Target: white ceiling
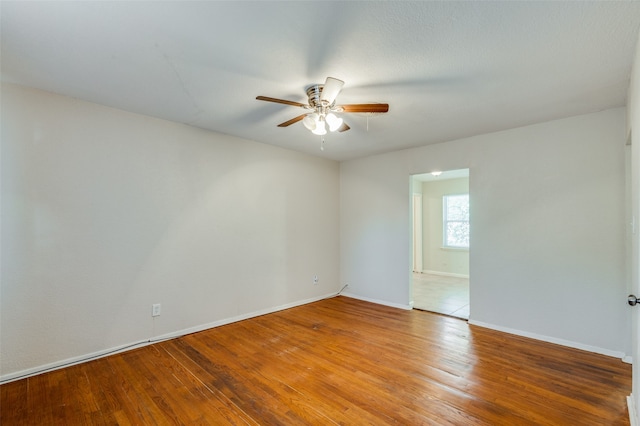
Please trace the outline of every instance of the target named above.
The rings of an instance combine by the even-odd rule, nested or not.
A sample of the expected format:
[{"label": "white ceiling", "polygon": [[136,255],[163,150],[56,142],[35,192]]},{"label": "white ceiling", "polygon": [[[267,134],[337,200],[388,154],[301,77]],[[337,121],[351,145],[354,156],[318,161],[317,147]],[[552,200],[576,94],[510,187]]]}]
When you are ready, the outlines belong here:
[{"label": "white ceiling", "polygon": [[[348,159],[410,147],[431,144],[624,105],[640,20],[640,2],[330,2],[326,1],[96,2],[23,2],[1,1],[2,81],[30,86],[118,108],[338,160]],[[311,134],[300,122],[283,129],[275,126],[304,112],[301,108],[254,100],[257,94],[306,103],[305,86],[323,82],[328,75],[346,81],[337,103],[389,102],[389,113],[368,118],[354,113],[344,116],[352,130],[339,134],[327,134],[325,151],[320,151],[320,137]]]}]

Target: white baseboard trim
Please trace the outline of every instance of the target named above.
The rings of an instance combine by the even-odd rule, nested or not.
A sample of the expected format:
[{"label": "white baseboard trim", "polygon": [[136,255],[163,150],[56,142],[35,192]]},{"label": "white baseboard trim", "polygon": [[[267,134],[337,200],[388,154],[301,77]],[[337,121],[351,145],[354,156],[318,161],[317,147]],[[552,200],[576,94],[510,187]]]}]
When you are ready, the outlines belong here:
[{"label": "white baseboard trim", "polygon": [[628,396],[627,397],[627,402],[629,414],[630,424],[630,426],[640,426],[640,423],[638,417],[638,412],[633,394],[632,394]]},{"label": "white baseboard trim", "polygon": [[157,341],[166,340],[202,331],[240,321],[276,312],[311,303],[333,297],[337,296],[337,292],[335,292],[321,296],[277,306],[232,317],[205,324],[158,336],[153,340]]},{"label": "white baseboard trim", "polygon": [[92,360],[145,346],[154,343],[148,339],[142,341],[134,342],[91,353],[85,354],[80,356],[68,358],[64,360],[43,365],[0,376],[0,385],[14,381],[34,376],[42,373],[49,372],[75,365]]},{"label": "white baseboard trim", "polygon": [[623,360],[627,357],[624,352],[610,350],[566,340],[538,334],[500,326],[470,319],[468,320],[469,324],[511,334],[534,339],[563,346],[599,354],[616,358]]},{"label": "white baseboard trim", "polygon": [[341,296],[343,296],[368,302],[395,308],[406,310],[412,310],[412,303],[406,305],[394,303],[377,299],[370,298],[357,295],[350,293],[341,293]]},{"label": "white baseboard trim", "polygon": [[108,356],[146,346],[163,341],[198,332],[247,319],[260,316],[311,303],[321,300],[337,296],[338,292],[334,292],[321,296],[307,299],[252,312],[181,330],[149,338],[149,339],[118,346],[47,364],[31,368],[8,374],[0,375],[0,384],[3,384],[68,367]]},{"label": "white baseboard trim", "polygon": [[465,278],[469,279],[469,275],[453,273],[444,272],[427,270],[423,270],[419,272],[421,273],[434,275],[443,276],[454,277],[461,278]]}]

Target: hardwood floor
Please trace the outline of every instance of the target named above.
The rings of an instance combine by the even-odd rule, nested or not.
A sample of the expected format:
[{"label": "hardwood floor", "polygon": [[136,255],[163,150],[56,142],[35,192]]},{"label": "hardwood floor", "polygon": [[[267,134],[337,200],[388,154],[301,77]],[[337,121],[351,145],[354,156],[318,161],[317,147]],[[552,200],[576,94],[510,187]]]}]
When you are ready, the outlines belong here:
[{"label": "hardwood floor", "polygon": [[414,273],[412,286],[413,288],[413,294],[414,308],[456,317],[465,319],[469,318],[470,307],[469,302],[469,278],[464,278],[454,277],[425,273]]},{"label": "hardwood floor", "polygon": [[628,425],[626,397],[631,391],[631,366],[616,359],[472,326],[464,321],[416,310],[405,311],[342,297],[337,297],[201,332],[0,386],[0,423],[4,425],[105,425],[125,424],[287,425],[304,424],[389,425]]}]

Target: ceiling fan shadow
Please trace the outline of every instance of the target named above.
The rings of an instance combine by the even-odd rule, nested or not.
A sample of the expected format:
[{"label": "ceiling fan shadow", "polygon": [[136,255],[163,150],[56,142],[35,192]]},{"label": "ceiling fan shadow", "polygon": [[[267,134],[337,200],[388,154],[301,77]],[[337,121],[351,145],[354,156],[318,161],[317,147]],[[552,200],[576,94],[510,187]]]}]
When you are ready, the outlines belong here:
[{"label": "ceiling fan shadow", "polygon": [[[287,108],[292,108],[285,105],[276,105],[265,103],[256,108],[252,108],[243,114],[239,115],[233,120],[239,124],[248,124],[246,123],[254,124],[272,121],[273,117],[280,115]],[[292,109],[295,114],[296,109]]]},{"label": "ceiling fan shadow", "polygon": [[308,32],[309,37],[307,66],[306,75],[311,78],[321,78],[317,83],[321,83],[326,75],[340,74],[338,67],[339,60],[336,56],[336,48],[343,44],[344,40],[349,38],[358,26],[353,23],[358,20],[360,6],[354,5],[347,2],[319,2],[319,6],[313,17],[314,22],[321,22],[330,23],[330,25],[314,25],[313,30]]},{"label": "ceiling fan shadow", "polygon": [[379,83],[372,83],[350,86],[344,90],[350,92],[357,93],[360,91],[369,91],[373,90],[388,91],[415,91],[447,89],[448,90],[456,88],[461,89],[467,88],[474,84],[470,77],[462,76],[448,76],[429,78],[420,78],[381,82]]}]

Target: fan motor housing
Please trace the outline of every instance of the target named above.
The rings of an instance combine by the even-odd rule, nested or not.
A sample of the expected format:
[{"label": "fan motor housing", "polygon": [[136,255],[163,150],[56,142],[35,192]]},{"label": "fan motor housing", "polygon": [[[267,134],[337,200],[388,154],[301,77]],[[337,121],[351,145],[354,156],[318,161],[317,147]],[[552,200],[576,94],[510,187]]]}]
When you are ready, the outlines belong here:
[{"label": "fan motor housing", "polygon": [[321,95],[324,85],[319,84],[309,86],[306,90],[306,93],[308,97],[308,102],[311,107],[315,108],[324,106],[325,107],[331,106],[325,101],[323,106],[323,103],[320,99]]}]

